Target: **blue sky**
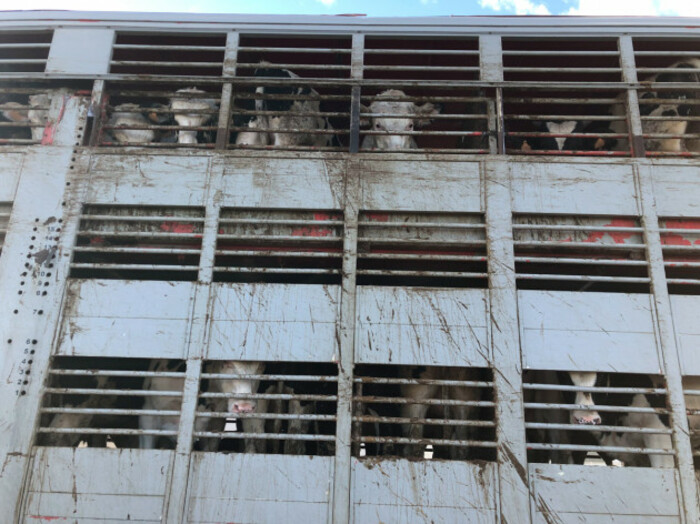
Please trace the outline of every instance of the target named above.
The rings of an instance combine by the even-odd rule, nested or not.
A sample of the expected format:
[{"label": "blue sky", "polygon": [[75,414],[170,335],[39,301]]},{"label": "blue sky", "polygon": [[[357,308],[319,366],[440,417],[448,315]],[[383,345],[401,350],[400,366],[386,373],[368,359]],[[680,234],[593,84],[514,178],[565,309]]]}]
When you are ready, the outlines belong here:
[{"label": "blue sky", "polygon": [[97,8],[95,0],[24,0],[20,2],[0,0],[0,9],[45,9],[168,12],[288,14],[336,14],[361,13],[370,16],[433,16],[456,15],[548,15],[633,15],[700,16],[700,0],[252,0],[101,0]]}]

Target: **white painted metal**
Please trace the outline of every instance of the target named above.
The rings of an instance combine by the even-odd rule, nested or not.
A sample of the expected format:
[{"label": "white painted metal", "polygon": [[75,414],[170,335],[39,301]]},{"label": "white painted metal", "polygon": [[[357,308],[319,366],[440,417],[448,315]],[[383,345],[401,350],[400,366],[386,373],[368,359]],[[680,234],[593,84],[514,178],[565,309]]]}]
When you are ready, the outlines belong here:
[{"label": "white painted metal", "polygon": [[357,337],[355,361],[359,363],[384,363],[410,365],[453,365],[479,367],[488,367],[491,362],[489,339],[487,290],[473,289],[465,290],[457,289],[382,287],[360,286],[357,291]]},{"label": "white painted metal", "polygon": [[[0,393],[6,401],[0,408],[0,508],[17,508],[11,519],[58,516],[90,523],[102,517],[115,521],[219,522],[236,520],[361,522],[378,520],[507,522],[546,521],[695,522],[697,511],[680,381],[681,372],[698,374],[695,296],[668,296],[658,217],[698,217],[698,162],[691,160],[601,159],[529,160],[433,154],[352,154],[172,151],[129,149],[116,153],[80,148],[87,110],[82,101],[63,90],[51,103],[53,144],[3,148],[0,201],[14,204],[0,264],[0,293],[7,307],[0,317],[1,372]],[[240,32],[354,35],[351,53],[351,81],[362,84],[362,59],[385,51],[361,52],[365,34],[483,36],[479,42],[483,87],[501,85],[501,35],[596,36],[622,34],[693,36],[694,20],[611,19],[594,27],[586,19],[569,19],[555,26],[550,20],[452,19],[375,20],[330,18],[192,17],[157,15],[147,24],[134,15],[94,15],[98,22],[81,21],[87,13],[6,14],[0,28],[57,27],[49,61],[50,78],[95,78],[108,64],[113,31],[135,30],[227,34],[224,77],[210,80],[232,99]],[[520,351],[523,366],[535,369],[639,372],[664,375],[675,421],[671,431],[679,461],[676,470],[536,465],[527,469]],[[351,458],[354,365],[476,366],[492,368],[495,410],[499,462],[425,461]],[[335,458],[192,452],[204,358],[339,363]],[[32,448],[42,383],[51,357],[139,357],[188,359],[176,451]],[[607,216],[642,218],[653,294],[516,291],[512,213],[574,216],[595,221]],[[486,213],[489,289],[356,285],[359,217],[368,213]],[[81,205],[199,206],[206,216],[196,282],[128,280],[68,279]],[[215,282],[216,238],[225,239],[221,209],[342,212],[344,225],[340,285]],[[97,44],[77,59],[76,34],[94,34]],[[621,36],[622,69],[630,74],[631,37]],[[359,117],[360,86],[353,84],[351,116]],[[453,237],[437,222],[425,228],[443,240]],[[630,89],[632,128],[638,131],[635,92]],[[219,150],[226,142],[226,128],[219,119]],[[94,91],[98,96],[104,88],[98,79]],[[491,108],[491,129],[499,128]],[[222,99],[221,117],[230,114]],[[383,234],[375,227],[370,242]]]},{"label": "white painted metal", "polygon": [[517,293],[524,367],[531,369],[541,369],[583,371],[620,371],[656,374],[662,371],[653,320],[652,305],[650,296],[616,293],[575,293],[563,291],[538,291],[522,290]]},{"label": "white painted metal", "polygon": [[679,522],[682,512],[679,497],[677,475],[673,470],[661,469],[654,470],[633,468],[595,467],[546,464],[531,464],[529,470],[536,510],[533,522],[542,523],[555,521],[567,523],[581,521],[599,523],[615,521],[629,524],[642,521],[656,524]]},{"label": "white painted metal", "polygon": [[[352,517],[354,522],[452,522],[489,523],[498,522],[496,483],[497,469],[493,463],[480,464],[460,462],[389,460],[363,461],[352,458],[353,476],[353,498]],[[408,483],[403,479],[412,479]]]},{"label": "white painted metal", "polygon": [[84,28],[57,28],[54,32],[52,43],[46,66],[46,73],[59,75],[68,74],[78,74],[97,75],[107,73],[115,34],[114,30],[105,28],[94,29]]}]

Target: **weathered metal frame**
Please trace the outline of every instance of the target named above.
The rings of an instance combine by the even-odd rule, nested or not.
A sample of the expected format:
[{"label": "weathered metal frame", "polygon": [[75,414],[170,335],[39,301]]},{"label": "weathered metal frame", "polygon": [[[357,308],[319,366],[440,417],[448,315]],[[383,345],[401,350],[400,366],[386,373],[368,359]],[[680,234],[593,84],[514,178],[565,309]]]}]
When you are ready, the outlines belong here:
[{"label": "weathered metal frame", "polygon": [[[513,172],[526,163],[495,157],[435,156],[424,151],[414,155],[332,155],[310,154],[308,158],[334,159],[346,162],[344,195],[345,227],[340,319],[336,327],[340,350],[339,360],[337,440],[330,521],[348,523],[351,519],[352,484],[351,447],[353,373],[356,324],[357,233],[362,171],[360,160],[390,159],[415,165],[439,159],[467,163],[481,160],[484,208],[486,215],[490,284],[489,293],[490,331],[497,404],[499,463],[499,514],[502,521],[519,522],[535,519],[526,464],[522,394],[522,377],[512,234],[513,189]],[[65,136],[46,148],[4,148],[2,155],[22,154],[24,163],[0,267],[3,276],[0,287],[3,296],[15,296],[17,271],[30,250],[24,237],[32,228],[35,213],[43,229],[46,221],[60,212],[63,222],[61,234],[51,233],[47,246],[59,249],[49,299],[33,298],[29,292],[19,299],[18,314],[3,315],[1,343],[10,357],[1,363],[5,373],[21,355],[17,342],[26,338],[35,349],[32,377],[25,394],[17,402],[9,401],[0,416],[16,423],[13,434],[0,434],[1,451],[5,456],[0,505],[21,510],[20,496],[34,461],[31,443],[37,417],[39,395],[60,326],[61,304],[66,302],[67,274],[80,214],[91,174],[92,155],[120,159],[122,155],[79,147],[87,114],[86,100],[79,100],[63,117]],[[655,170],[659,167],[678,165],[697,170],[697,163],[689,161],[604,160],[610,164],[632,166],[647,250],[654,305],[654,323],[661,353],[674,422],[672,430],[686,523],[698,521],[696,489],[681,380],[681,372],[658,226],[658,190]],[[221,164],[210,159],[207,166],[206,224],[197,281],[189,321],[187,371],[177,446],[169,469],[164,518],[167,522],[182,522],[185,517],[194,420],[209,323],[196,321],[207,317],[211,310],[213,260],[219,216],[222,163],[249,158],[275,158],[275,153],[221,153]],[[629,36],[622,36],[620,42],[631,108],[639,85],[634,78]],[[500,39],[482,36],[482,63],[490,63]],[[363,33],[353,37],[353,70],[355,75],[362,64],[357,59]],[[358,122],[360,87],[353,83],[352,122]],[[475,85],[499,88],[507,85],[495,76]],[[93,92],[98,107],[103,91],[104,78],[97,78]],[[641,134],[641,119],[635,111],[630,112],[631,128]],[[48,186],[36,189],[36,180],[51,179],[55,193],[47,197]],[[227,60],[235,60],[235,37],[228,39]],[[159,156],[159,152],[135,149],[130,154]],[[47,207],[39,212],[36,194]],[[306,158],[303,153],[278,157],[285,158]],[[573,163],[577,165],[597,162],[587,158]],[[30,310],[41,308],[46,314],[39,317]],[[539,166],[558,165],[541,158]],[[219,137],[226,133],[219,119]],[[491,136],[491,154],[498,150]],[[50,173],[37,166],[50,166]],[[637,157],[644,153],[637,147]]]}]

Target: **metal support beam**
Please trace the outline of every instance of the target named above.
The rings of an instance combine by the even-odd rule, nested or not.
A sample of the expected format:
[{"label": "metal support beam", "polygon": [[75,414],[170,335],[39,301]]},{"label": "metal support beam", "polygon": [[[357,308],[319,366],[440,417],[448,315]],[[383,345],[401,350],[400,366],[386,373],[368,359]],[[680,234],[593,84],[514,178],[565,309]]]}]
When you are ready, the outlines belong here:
[{"label": "metal support beam", "polygon": [[[361,99],[361,87],[358,85],[351,88],[350,127],[350,145],[349,149],[351,153],[355,153],[359,151],[360,144],[359,129],[360,125]],[[354,80],[361,80],[363,76],[364,42],[364,34],[354,34],[352,38],[351,67],[351,78]]]},{"label": "metal support beam", "polygon": [[685,513],[685,520],[688,524],[700,522],[700,512],[686,410],[678,348],[676,339],[666,278],[658,219],[653,190],[652,168],[648,164],[635,167],[642,211],[642,222],[647,249],[647,254],[658,332],[659,342],[666,380],[668,402],[672,411],[673,444],[677,454],[677,467],[679,472],[682,501],[682,509]]},{"label": "metal support beam", "polygon": [[[231,82],[225,82],[222,87],[220,103],[220,110],[218,120],[218,126],[216,140],[216,149],[226,149],[229,142],[229,138],[231,121],[231,111],[233,104],[233,87]],[[223,67],[223,76],[232,76],[236,75],[238,48],[239,46],[239,32],[229,32],[227,36]]]},{"label": "metal support beam", "polygon": [[209,185],[206,206],[198,280],[195,290],[190,317],[188,356],[175,455],[170,476],[169,488],[164,501],[164,522],[175,524],[184,522],[187,509],[187,494],[193,437],[201,374],[209,335],[209,325],[206,319],[210,318],[209,311],[214,258],[219,218],[218,191],[221,185],[222,167],[218,165],[214,169],[210,160],[208,169],[209,175]]},{"label": "metal support beam", "polygon": [[[484,81],[503,82],[502,43],[501,37],[496,35],[482,35],[479,39],[479,49],[480,67],[481,75],[480,80]],[[491,100],[487,103],[489,150],[490,154],[505,154],[503,121],[502,100],[502,91],[499,87],[496,91],[496,101]]]},{"label": "metal support beam", "polygon": [[[70,260],[86,185],[88,158],[77,155],[77,150],[70,147],[38,146],[24,153],[19,183],[15,196],[11,219],[0,259],[0,295],[2,299],[0,317],[0,377],[0,422],[0,507],[7,522],[20,521],[22,491],[29,473],[35,428],[38,422],[41,392],[48,373],[49,363],[61,323],[61,308],[68,279]],[[88,105],[87,97],[68,97],[52,105],[51,120],[58,123],[56,111],[61,110],[60,131],[63,142],[80,142]]]},{"label": "metal support beam", "polygon": [[499,500],[500,522],[505,523],[527,523],[531,521],[524,413],[522,393],[522,369],[519,338],[516,282],[513,240],[509,164],[504,161],[483,162],[486,218],[486,232],[489,266],[489,296],[491,327],[491,342],[494,386],[496,401],[497,440],[498,450]]},{"label": "metal support beam", "polygon": [[[638,157],[645,157],[646,153],[643,136],[643,130],[638,100],[638,92],[634,89],[628,89],[626,92],[625,104],[628,117],[627,121],[628,125],[628,133],[633,156]],[[622,77],[624,82],[636,83],[638,80],[636,70],[636,65],[632,38],[629,36],[621,36],[619,40],[620,63],[622,71]]]},{"label": "metal support beam", "polygon": [[339,361],[335,467],[334,468],[332,510],[331,522],[338,524],[350,522],[351,450],[352,410],[352,397],[354,373],[355,324],[357,248],[358,226],[358,207],[360,186],[359,181],[360,170],[359,161],[352,159],[347,163],[344,215],[344,237],[340,307],[340,317],[337,325],[340,356]]}]

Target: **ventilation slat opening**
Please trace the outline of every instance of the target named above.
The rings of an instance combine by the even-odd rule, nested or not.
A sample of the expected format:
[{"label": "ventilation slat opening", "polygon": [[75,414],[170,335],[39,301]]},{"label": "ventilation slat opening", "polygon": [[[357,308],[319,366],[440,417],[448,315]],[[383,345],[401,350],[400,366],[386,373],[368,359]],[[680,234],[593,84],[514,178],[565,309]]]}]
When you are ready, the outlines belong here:
[{"label": "ventilation slat opening", "polygon": [[626,217],[556,216],[540,215],[514,215],[513,220],[513,231],[517,285],[519,289],[622,292],[629,293],[648,293],[650,289],[643,232],[638,218]]},{"label": "ventilation slat opening", "polygon": [[77,238],[70,273],[71,278],[96,279],[194,281],[198,275],[204,215],[204,208],[182,207],[86,205],[82,210]]},{"label": "ventilation slat opening", "polygon": [[129,358],[83,357],[54,357],[49,370],[49,379],[44,390],[40,412],[41,416],[36,443],[41,446],[174,449],[177,439],[180,411],[186,366],[183,360],[156,360]]},{"label": "ventilation slat opening", "polygon": [[0,36],[0,73],[43,73],[45,68],[54,31],[1,31]]},{"label": "ventilation slat opening", "polygon": [[212,452],[217,451],[232,451],[249,453],[332,456],[335,452],[335,427],[337,408],[337,365],[327,363],[289,362],[209,361],[202,376],[195,428],[196,450]]},{"label": "ventilation slat opening", "polygon": [[487,287],[487,263],[484,220],[482,216],[477,214],[413,213],[374,211],[361,211],[359,219],[357,285],[468,287]]},{"label": "ventilation slat opening", "polygon": [[136,75],[140,74],[170,76],[222,76],[226,39],[226,34],[189,34],[179,33],[175,34],[118,32],[113,50],[110,73]]},{"label": "ventilation slat opening", "polygon": [[412,459],[483,460],[495,460],[495,425],[492,375],[489,369],[433,366],[359,365],[356,369],[354,382],[352,443],[354,456],[372,458],[399,456]]},{"label": "ventilation slat opening", "polygon": [[660,233],[665,270],[669,292],[673,294],[694,295],[700,294],[700,219],[687,217],[680,217],[674,218],[666,217],[660,219]]},{"label": "ventilation slat opening", "polygon": [[339,284],[341,279],[344,222],[342,212],[335,210],[280,210],[233,208],[225,208],[221,210],[214,268],[214,280],[218,282],[261,282],[315,284]]},{"label": "ventilation slat opening", "polygon": [[680,156],[685,157],[696,157],[700,155],[700,41],[692,39],[663,39],[633,38],[638,80],[647,84],[638,92],[639,104],[646,155],[652,157]]},{"label": "ventilation slat opening", "polygon": [[528,456],[528,462],[544,463],[674,468],[675,463],[666,395],[662,377],[635,374],[527,370],[523,382]]},{"label": "ventilation slat opening", "polygon": [[186,148],[211,149],[215,147],[218,126],[219,108],[221,96],[221,86],[216,84],[193,85],[192,80],[184,83],[164,82],[143,84],[114,82],[107,85],[107,95],[100,113],[100,126],[95,145],[114,147]]}]

